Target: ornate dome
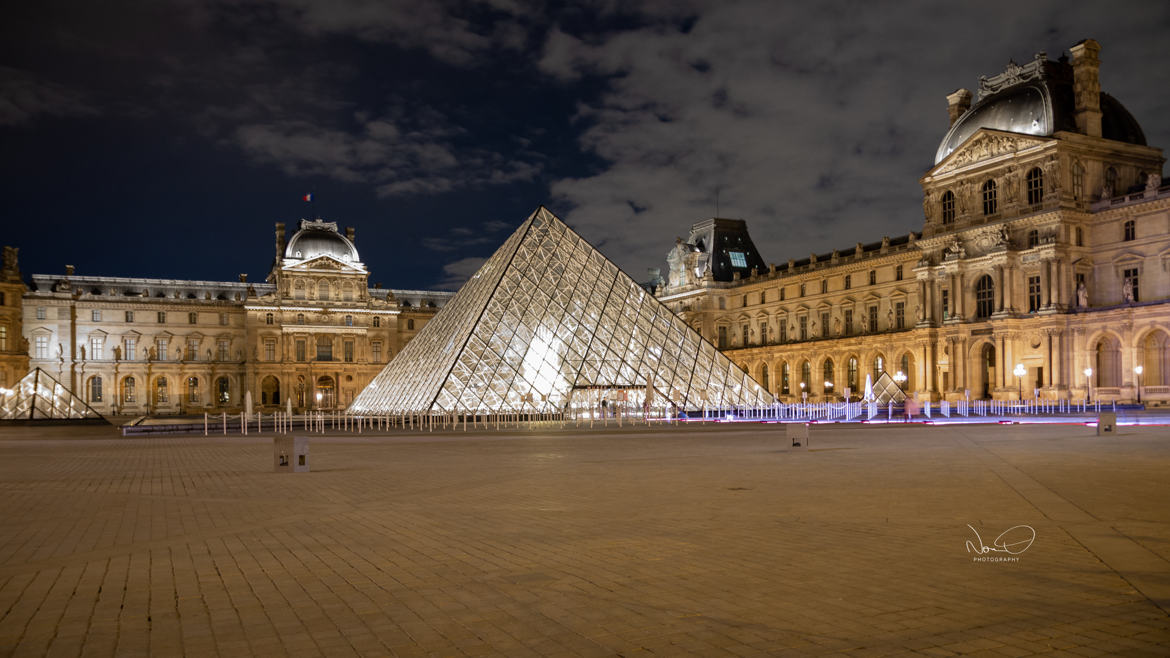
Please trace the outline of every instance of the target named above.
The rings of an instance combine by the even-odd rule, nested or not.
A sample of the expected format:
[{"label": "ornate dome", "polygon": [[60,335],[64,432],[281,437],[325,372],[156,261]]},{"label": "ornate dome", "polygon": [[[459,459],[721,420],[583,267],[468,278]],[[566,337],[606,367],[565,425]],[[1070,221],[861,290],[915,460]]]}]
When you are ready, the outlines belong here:
[{"label": "ornate dome", "polygon": [[300,228],[289,241],[284,254],[285,259],[307,260],[322,256],[330,256],[344,262],[361,262],[354,243],[339,233],[335,222],[325,222],[321,220],[301,220]]},{"label": "ornate dome", "polygon": [[[1011,63],[1005,72],[991,78],[981,78],[980,99],[955,122],[941,142],[935,156],[935,164],[940,162],[981,128],[1040,136],[1051,136],[1058,131],[1077,132],[1071,65],[1064,61],[1048,61],[1041,53],[1034,62],[1021,66]],[[1107,94],[1100,93],[1103,138],[1146,146],[1145,137],[1138,123],[1120,102]]]}]

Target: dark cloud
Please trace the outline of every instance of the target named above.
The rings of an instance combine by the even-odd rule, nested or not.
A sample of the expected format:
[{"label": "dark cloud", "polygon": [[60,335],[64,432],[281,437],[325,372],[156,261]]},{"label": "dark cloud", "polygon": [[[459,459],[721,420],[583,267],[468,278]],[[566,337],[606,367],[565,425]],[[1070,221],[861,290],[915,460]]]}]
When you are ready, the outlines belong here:
[{"label": "dark cloud", "polygon": [[40,116],[58,117],[94,115],[98,113],[97,109],[84,93],[49,80],[41,79],[29,72],[0,66],[0,125],[13,125],[32,120]]}]

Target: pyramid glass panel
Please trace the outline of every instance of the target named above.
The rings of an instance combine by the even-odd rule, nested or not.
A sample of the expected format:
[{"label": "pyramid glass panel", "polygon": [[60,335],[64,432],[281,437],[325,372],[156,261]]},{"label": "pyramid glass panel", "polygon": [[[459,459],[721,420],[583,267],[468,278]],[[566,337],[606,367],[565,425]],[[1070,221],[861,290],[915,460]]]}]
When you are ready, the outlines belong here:
[{"label": "pyramid glass panel", "polygon": [[543,206],[533,213],[457,294],[382,371],[350,406],[350,413],[369,414],[415,412],[431,413],[564,412],[571,408],[598,404],[598,400],[653,400],[655,404],[671,403],[690,411],[726,405],[754,406],[772,404],[775,400],[752,379]]},{"label": "pyramid glass panel", "polygon": [[90,419],[101,420],[102,416],[62,384],[42,369],[35,368],[14,384],[11,389],[0,389],[0,420],[33,420],[66,419],[77,420]]}]

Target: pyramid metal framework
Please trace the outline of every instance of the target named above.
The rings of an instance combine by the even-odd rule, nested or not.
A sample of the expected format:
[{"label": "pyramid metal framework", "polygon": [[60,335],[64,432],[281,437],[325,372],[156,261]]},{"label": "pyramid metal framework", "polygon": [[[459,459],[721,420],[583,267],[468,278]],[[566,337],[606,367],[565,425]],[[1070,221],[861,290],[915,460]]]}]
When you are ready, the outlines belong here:
[{"label": "pyramid metal framework", "polygon": [[102,420],[102,416],[79,397],[49,374],[38,367],[28,373],[15,384],[12,389],[0,390],[0,420],[36,420],[59,419],[81,420],[85,419]]},{"label": "pyramid metal framework", "polygon": [[898,404],[904,402],[907,396],[900,386],[897,383],[888,373],[882,372],[873,385],[873,390],[875,401],[880,404],[887,404],[891,402]]},{"label": "pyramid metal framework", "polygon": [[737,405],[758,406],[774,404],[774,398],[747,374],[542,205],[505,242],[447,304],[356,398],[348,410],[356,414],[405,413],[559,413],[586,398],[630,399],[616,396],[635,395],[648,406],[676,405],[683,410],[716,409]]}]

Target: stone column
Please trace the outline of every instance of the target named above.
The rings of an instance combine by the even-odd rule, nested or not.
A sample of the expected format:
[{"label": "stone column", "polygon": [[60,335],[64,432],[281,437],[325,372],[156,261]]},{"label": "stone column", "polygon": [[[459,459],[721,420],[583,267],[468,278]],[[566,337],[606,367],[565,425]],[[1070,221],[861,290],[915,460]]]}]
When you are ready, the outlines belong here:
[{"label": "stone column", "polygon": [[955,289],[952,293],[955,299],[956,317],[961,319],[966,317],[965,309],[964,278],[964,274],[960,272],[955,277],[956,284]]},{"label": "stone column", "polygon": [[1051,261],[1046,260],[1041,263],[1040,273],[1041,279],[1041,290],[1043,295],[1042,304],[1044,308],[1048,308],[1052,306],[1052,295],[1051,284],[1052,280],[1050,271]]},{"label": "stone column", "polygon": [[995,265],[996,283],[995,298],[996,312],[1004,312],[1004,307],[1005,286],[1004,281],[1004,265]]}]

